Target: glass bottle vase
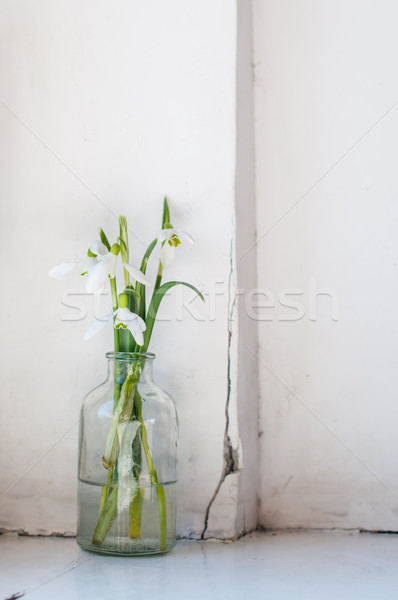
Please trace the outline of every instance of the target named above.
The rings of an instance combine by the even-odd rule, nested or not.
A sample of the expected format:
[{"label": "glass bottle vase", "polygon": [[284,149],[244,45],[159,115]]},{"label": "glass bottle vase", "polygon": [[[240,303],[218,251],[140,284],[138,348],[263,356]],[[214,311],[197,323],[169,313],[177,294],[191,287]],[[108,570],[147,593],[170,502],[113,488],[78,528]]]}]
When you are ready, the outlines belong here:
[{"label": "glass bottle vase", "polygon": [[128,555],[140,555],[168,552],[176,543],[176,467],[178,426],[176,410],[172,398],[153,381],[152,366],[155,355],[147,353],[108,353],[108,377],[104,383],[90,392],[83,401],[80,423],[78,475],[78,511],[77,542],[83,549],[105,554]]}]

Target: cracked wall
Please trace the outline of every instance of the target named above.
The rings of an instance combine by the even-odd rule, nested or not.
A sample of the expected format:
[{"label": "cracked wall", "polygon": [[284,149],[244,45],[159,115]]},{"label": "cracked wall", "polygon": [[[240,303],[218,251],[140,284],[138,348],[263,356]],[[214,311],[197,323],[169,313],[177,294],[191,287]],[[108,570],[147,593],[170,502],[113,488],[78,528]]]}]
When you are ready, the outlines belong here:
[{"label": "cracked wall", "polygon": [[252,70],[252,25],[251,2],[237,1],[236,87],[236,136],[235,201],[230,260],[228,325],[227,329],[228,346],[227,391],[226,397],[224,438],[222,447],[223,457],[223,469],[207,508],[202,537],[236,537],[256,528],[258,523],[258,486],[260,477],[258,455],[258,363],[247,349],[257,350],[257,323],[248,316],[245,299],[247,292],[255,288],[257,275],[256,249],[252,247],[256,238],[254,180],[254,116]]}]

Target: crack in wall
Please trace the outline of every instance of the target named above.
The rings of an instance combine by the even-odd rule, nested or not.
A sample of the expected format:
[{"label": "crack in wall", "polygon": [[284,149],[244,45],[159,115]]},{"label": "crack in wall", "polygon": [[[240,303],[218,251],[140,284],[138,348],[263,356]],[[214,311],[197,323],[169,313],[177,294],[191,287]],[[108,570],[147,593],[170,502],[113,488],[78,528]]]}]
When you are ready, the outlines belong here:
[{"label": "crack in wall", "polygon": [[42,537],[63,538],[75,538],[76,536],[75,534],[69,531],[63,532],[54,532],[48,533],[44,532],[40,533],[32,533],[23,529],[16,529],[0,528],[0,535],[13,533],[21,537],[33,537],[38,538]]},{"label": "crack in wall", "polygon": [[227,395],[225,407],[225,424],[223,450],[223,467],[221,475],[217,485],[209,502],[205,511],[204,526],[200,539],[205,539],[211,508],[217,496],[226,477],[230,474],[238,471],[238,450],[233,448],[229,434],[229,406],[231,394],[231,355],[232,333],[232,323],[237,300],[237,295],[232,293],[234,267],[233,262],[234,238],[233,234],[231,238],[230,255],[230,268],[228,284],[228,329],[227,364]]}]

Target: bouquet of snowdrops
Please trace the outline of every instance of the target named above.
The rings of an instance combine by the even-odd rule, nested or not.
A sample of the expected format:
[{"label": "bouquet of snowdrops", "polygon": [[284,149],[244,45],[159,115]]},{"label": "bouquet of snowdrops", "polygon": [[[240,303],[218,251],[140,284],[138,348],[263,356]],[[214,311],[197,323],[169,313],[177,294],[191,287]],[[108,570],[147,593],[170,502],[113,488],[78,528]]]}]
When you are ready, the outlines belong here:
[{"label": "bouquet of snowdrops", "polygon": [[[104,293],[110,285],[112,304],[112,312],[105,318],[94,322],[84,336],[87,340],[109,323],[113,324],[114,352],[119,353],[132,353],[136,356],[147,353],[160,304],[166,293],[177,284],[189,287],[203,300],[202,294],[191,284],[178,281],[162,282],[163,272],[173,261],[175,250],[184,240],[192,242],[192,238],[187,234],[174,228],[171,223],[168,203],[165,197],[160,235],[150,243],[143,257],[139,268],[132,265],[130,259],[127,220],[123,215],[119,219],[119,236],[112,245],[103,230],[99,229],[99,239],[90,244],[81,273],[86,279],[86,291],[95,294]],[[140,378],[140,362],[135,360],[123,379],[115,371],[113,394],[113,418],[107,435],[102,458],[103,468],[107,470],[107,482],[102,489],[98,520],[93,532],[92,544],[99,547],[103,544],[117,514],[117,484],[125,453],[134,453],[134,467],[132,476],[136,479],[136,488],[131,502],[129,531],[131,537],[140,537],[140,528],[142,504],[142,491],[138,483],[144,455],[151,484],[156,486],[160,524],[160,550],[164,550],[166,543],[166,508],[163,486],[159,485],[157,471],[152,456],[145,424],[142,414],[142,400],[137,388]],[[150,300],[146,296],[146,288],[150,283],[146,274],[148,261],[155,258],[154,248],[160,249],[156,279]],[[118,432],[120,424],[134,422],[136,427],[133,442],[127,445],[122,444]],[[50,269],[49,276],[57,278],[65,277],[79,263],[65,262]],[[122,260],[124,280],[121,293],[118,290],[116,272],[119,260]]]}]

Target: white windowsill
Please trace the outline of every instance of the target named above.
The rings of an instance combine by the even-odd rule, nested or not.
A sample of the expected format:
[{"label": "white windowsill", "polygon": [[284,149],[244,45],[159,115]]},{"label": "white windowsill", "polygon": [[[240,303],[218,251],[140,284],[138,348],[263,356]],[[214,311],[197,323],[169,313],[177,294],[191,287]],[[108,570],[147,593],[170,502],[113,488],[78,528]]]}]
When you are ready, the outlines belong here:
[{"label": "white windowsill", "polygon": [[266,598],[272,600],[350,599],[396,599],[398,592],[398,535],[362,534],[354,532],[313,532],[255,533],[235,542],[208,542],[180,541],[172,552],[167,555],[142,558],[126,558],[99,556],[79,550],[73,538],[48,538],[20,537],[14,534],[0,535],[0,600],[4,600],[19,592],[28,600],[65,599],[109,599],[113,600],[137,598],[144,600],[156,598],[179,600],[183,598],[189,600]]}]

